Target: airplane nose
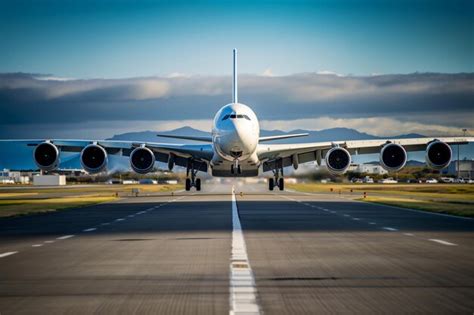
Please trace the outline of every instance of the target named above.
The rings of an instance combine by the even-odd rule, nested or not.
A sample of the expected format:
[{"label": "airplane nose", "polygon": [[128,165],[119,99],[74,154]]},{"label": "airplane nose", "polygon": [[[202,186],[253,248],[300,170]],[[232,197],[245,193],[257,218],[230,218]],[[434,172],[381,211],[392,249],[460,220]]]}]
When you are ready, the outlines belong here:
[{"label": "airplane nose", "polygon": [[244,131],[239,124],[234,123],[233,126],[232,131],[229,135],[227,144],[228,152],[234,157],[239,157],[242,155],[244,148],[244,140],[245,142]]}]

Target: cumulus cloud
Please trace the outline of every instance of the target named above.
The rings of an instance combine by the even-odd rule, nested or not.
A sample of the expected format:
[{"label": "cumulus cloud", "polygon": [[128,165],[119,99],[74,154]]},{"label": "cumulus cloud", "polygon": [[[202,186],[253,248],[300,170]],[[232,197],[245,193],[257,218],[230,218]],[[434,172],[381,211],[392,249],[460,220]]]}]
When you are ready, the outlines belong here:
[{"label": "cumulus cloud", "polygon": [[267,70],[266,68],[262,74],[262,76],[267,77],[272,77],[274,76],[273,71],[271,68],[267,68]]},{"label": "cumulus cloud", "polygon": [[[297,128],[320,129],[339,126],[349,127],[379,135],[390,135],[411,132],[427,134],[454,134],[460,127],[473,128],[474,74],[453,74],[419,73],[399,75],[343,76],[328,72],[320,73],[306,73],[284,76],[274,76],[270,68],[261,75],[241,75],[239,79],[239,96],[241,102],[251,105],[261,120],[263,128],[288,130]],[[184,125],[189,125],[204,130],[209,130],[210,120],[221,106],[231,101],[231,76],[206,76],[174,74],[166,77],[156,77],[117,79],[93,79],[81,80],[49,75],[27,74],[0,74],[0,137],[15,134],[15,125],[30,130],[31,137],[37,135],[33,126],[43,125],[52,128],[66,125],[87,126],[102,125],[119,126],[123,129],[139,125],[151,129],[163,130]]]}]

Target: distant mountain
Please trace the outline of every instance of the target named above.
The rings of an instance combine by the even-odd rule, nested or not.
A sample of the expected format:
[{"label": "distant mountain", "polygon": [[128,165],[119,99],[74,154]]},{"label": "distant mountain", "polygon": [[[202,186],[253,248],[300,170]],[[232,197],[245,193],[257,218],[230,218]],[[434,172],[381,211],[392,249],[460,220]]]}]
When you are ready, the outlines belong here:
[{"label": "distant mountain", "polygon": [[157,134],[176,135],[185,136],[183,135],[202,136],[209,136],[210,134],[206,132],[189,127],[184,127],[176,129],[169,131],[159,131],[161,132],[154,131],[132,132],[115,135],[112,137],[105,140],[120,140],[137,141],[156,142],[179,143],[186,143],[191,142],[196,143],[193,141],[188,141],[176,139],[169,138],[157,137]]}]

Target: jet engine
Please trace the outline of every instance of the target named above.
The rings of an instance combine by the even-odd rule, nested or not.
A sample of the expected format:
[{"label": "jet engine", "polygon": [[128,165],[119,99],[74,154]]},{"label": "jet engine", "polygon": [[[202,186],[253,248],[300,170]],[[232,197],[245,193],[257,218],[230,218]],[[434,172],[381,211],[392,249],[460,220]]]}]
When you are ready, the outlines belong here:
[{"label": "jet engine", "polygon": [[349,152],[345,149],[340,147],[334,147],[327,152],[325,156],[325,161],[328,169],[331,173],[336,174],[343,174],[347,170],[350,165],[351,161],[351,157]]},{"label": "jet engine", "polygon": [[442,169],[449,165],[451,161],[452,157],[452,152],[451,148],[447,143],[437,140],[436,140],[428,144],[426,151],[425,159],[428,166],[433,169],[438,170]]},{"label": "jet engine", "polygon": [[155,156],[153,152],[149,148],[143,147],[137,147],[131,152],[130,157],[130,164],[132,169],[137,173],[141,174],[145,174],[153,170],[154,165],[155,161]]},{"label": "jet engine", "polygon": [[407,154],[405,149],[401,145],[393,143],[388,143],[383,146],[380,152],[380,163],[385,170],[394,172],[398,171],[404,167],[407,161]]},{"label": "jet engine", "polygon": [[40,169],[44,171],[50,171],[56,169],[59,164],[59,151],[57,147],[53,144],[49,142],[43,142],[35,147],[33,154],[34,159],[35,163],[38,167]]},{"label": "jet engine", "polygon": [[107,153],[104,148],[96,144],[91,144],[85,147],[81,150],[80,161],[83,169],[92,174],[101,172],[106,168],[108,160]]}]

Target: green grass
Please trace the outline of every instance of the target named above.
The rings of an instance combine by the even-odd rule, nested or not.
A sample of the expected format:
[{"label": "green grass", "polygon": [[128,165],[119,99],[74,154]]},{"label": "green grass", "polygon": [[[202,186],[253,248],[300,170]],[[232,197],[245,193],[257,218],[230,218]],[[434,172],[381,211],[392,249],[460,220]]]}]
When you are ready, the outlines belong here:
[{"label": "green grass", "polygon": [[[458,184],[328,184],[310,183],[308,184],[290,184],[286,186],[297,191],[308,192],[343,194],[347,194],[351,195],[358,200],[420,210],[470,217],[474,217],[474,185]],[[363,198],[363,192],[367,192],[367,198]]]},{"label": "green grass", "polygon": [[103,185],[99,186],[89,186],[69,188],[62,188],[34,189],[36,188],[11,190],[0,188],[0,217],[5,217],[47,212],[70,208],[82,207],[115,200],[121,197],[132,196],[132,189],[139,189],[141,194],[150,194],[160,192],[169,192],[182,189],[182,185]]},{"label": "green grass", "polygon": [[114,200],[118,198],[111,196],[107,197],[103,196],[84,196],[82,197],[68,197],[56,198],[34,199],[0,199],[0,217],[5,217],[47,212],[61,210],[61,209],[72,208],[87,206]]},{"label": "green grass", "polygon": [[471,203],[465,203],[453,201],[448,201],[442,202],[430,200],[421,200],[401,198],[381,197],[370,197],[364,198],[360,198],[356,199],[362,201],[394,206],[405,208],[434,212],[455,215],[469,217],[474,217],[474,205]]}]

